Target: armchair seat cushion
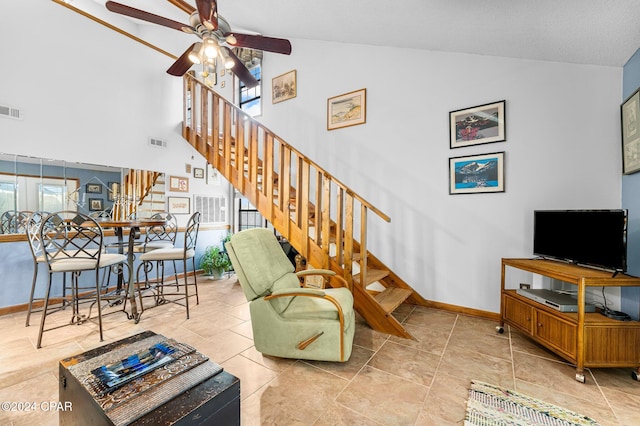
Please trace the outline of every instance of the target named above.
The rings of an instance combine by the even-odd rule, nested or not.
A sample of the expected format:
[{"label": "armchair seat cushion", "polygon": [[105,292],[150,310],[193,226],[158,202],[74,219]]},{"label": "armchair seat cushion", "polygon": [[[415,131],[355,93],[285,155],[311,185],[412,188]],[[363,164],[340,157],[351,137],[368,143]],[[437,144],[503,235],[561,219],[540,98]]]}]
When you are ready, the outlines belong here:
[{"label": "armchair seat cushion", "polygon": [[[280,315],[285,319],[319,319],[338,320],[339,316],[335,305],[330,301],[319,297],[299,296],[291,297],[291,301],[288,306]],[[349,318],[353,313],[353,297],[349,290],[345,288],[337,288],[335,289],[325,289],[324,293],[334,298],[340,304],[345,318]]]}]

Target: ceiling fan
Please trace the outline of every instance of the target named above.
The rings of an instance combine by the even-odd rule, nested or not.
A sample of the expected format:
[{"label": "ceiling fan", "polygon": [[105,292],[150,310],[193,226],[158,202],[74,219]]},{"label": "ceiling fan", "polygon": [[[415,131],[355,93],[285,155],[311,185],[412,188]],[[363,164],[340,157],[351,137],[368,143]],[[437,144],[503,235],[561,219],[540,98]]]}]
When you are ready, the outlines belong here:
[{"label": "ceiling fan", "polygon": [[170,0],[171,3],[190,14],[189,24],[185,24],[113,1],[108,1],[104,4],[109,11],[156,24],[177,30],[197,35],[201,40],[192,44],[171,66],[167,71],[170,75],[181,76],[185,74],[194,63],[202,63],[205,68],[205,72],[215,72],[217,61],[221,61],[225,68],[230,70],[248,87],[254,87],[259,83],[247,68],[229,47],[241,47],[289,55],[291,51],[291,43],[285,39],[232,32],[230,25],[224,18],[218,15],[216,0],[196,0],[196,8],[182,0]]}]

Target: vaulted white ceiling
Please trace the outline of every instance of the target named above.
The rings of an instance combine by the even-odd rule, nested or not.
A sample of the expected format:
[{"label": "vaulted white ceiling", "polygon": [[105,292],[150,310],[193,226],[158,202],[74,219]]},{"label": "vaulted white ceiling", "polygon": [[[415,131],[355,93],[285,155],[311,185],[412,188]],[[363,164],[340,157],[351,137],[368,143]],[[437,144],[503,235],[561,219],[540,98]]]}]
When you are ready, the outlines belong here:
[{"label": "vaulted white ceiling", "polygon": [[[307,39],[498,56],[573,63],[622,67],[640,46],[640,0],[359,0],[218,0],[218,11],[236,31],[252,31],[271,36],[294,39]],[[188,15],[167,1],[159,0],[118,0],[124,4],[182,22],[188,22]],[[88,1],[104,5],[105,0],[66,0],[79,7]],[[178,32],[167,28],[162,30],[170,34],[174,31],[177,39],[181,36]],[[195,5],[195,0],[187,0],[190,4]]]}]

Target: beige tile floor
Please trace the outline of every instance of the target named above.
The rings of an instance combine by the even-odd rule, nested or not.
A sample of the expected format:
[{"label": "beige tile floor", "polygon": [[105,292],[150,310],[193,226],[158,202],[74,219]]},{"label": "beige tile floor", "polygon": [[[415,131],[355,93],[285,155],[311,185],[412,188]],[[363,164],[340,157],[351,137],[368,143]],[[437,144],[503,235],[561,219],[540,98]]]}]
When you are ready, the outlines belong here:
[{"label": "beige tile floor", "polygon": [[[313,362],[272,358],[262,355],[254,349],[248,305],[235,278],[216,281],[200,279],[200,305],[192,307],[191,320],[186,320],[185,309],[174,304],[145,311],[139,324],[128,321],[119,313],[105,317],[105,344],[145,330],[150,330],[192,345],[241,380],[241,425],[453,425],[462,423],[470,380],[475,379],[510,388],[595,418],[603,425],[640,425],[640,383],[632,380],[629,369],[594,369],[586,372],[587,382],[583,384],[574,381],[575,369],[517,333],[507,330],[502,336],[495,332],[496,322],[425,308],[404,306],[396,313],[417,340],[402,339],[375,332],[362,322],[358,322],[352,356],[347,363]],[[34,316],[31,327],[24,327],[25,313],[0,316],[0,401],[58,401],[57,373],[58,360],[100,346],[96,327],[92,322],[45,333],[41,350],[35,350],[39,315]],[[0,425],[58,425],[57,413],[39,410],[32,413],[0,412]],[[50,317],[58,321],[66,319],[68,314],[63,312]]]}]

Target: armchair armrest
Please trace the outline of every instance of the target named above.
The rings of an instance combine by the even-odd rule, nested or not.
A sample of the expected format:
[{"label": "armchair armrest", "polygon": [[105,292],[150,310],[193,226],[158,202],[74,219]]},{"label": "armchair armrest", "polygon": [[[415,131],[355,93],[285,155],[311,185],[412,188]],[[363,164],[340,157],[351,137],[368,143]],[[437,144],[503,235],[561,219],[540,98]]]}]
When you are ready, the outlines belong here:
[{"label": "armchair armrest", "polygon": [[312,289],[306,288],[296,288],[294,289],[285,289],[277,290],[272,293],[268,296],[265,297],[265,301],[271,298],[283,297],[298,296],[312,296],[323,297],[325,296],[325,292],[321,290]]},{"label": "armchair armrest", "polygon": [[[326,300],[332,303],[336,308],[338,316],[340,331],[340,358],[344,360],[344,341],[345,319],[342,307],[338,301],[333,297],[320,290],[304,288],[297,288],[295,289],[286,289],[278,290],[269,295],[264,297],[264,300],[268,300],[281,297],[313,297]],[[320,337],[325,332],[321,332],[309,338],[298,343],[297,348],[303,350]]]},{"label": "armchair armrest", "polygon": [[314,276],[326,276],[334,278],[341,282],[342,286],[350,290],[348,283],[342,276],[336,274],[336,272],[331,270],[325,269],[307,269],[296,272],[297,277]]}]

